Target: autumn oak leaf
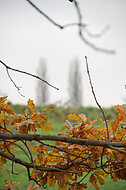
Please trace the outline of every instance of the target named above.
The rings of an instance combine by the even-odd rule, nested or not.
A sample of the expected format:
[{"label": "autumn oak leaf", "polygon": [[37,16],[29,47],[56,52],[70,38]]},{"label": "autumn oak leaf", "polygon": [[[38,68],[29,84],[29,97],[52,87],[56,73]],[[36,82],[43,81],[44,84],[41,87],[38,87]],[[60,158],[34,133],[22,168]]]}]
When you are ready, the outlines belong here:
[{"label": "autumn oak leaf", "polygon": [[33,116],[35,113],[35,104],[32,102],[34,101],[29,99],[27,102],[27,106],[29,109],[29,110]]},{"label": "autumn oak leaf", "polygon": [[80,118],[74,114],[69,114],[68,117],[69,118],[73,120],[78,120],[79,122]]}]

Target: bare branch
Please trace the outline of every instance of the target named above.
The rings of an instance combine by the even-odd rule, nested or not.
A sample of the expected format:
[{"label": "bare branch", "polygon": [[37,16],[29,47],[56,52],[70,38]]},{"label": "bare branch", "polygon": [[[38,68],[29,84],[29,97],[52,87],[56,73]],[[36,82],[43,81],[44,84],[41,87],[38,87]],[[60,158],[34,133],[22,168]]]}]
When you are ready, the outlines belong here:
[{"label": "bare branch", "polygon": [[14,161],[14,162],[24,166],[27,168],[36,168],[38,170],[48,172],[62,172],[75,173],[73,174],[78,173],[82,173],[82,171],[79,171],[77,172],[65,170],[61,168],[52,168],[44,166],[34,164],[30,163],[27,162],[22,160],[15,157],[13,158],[14,157],[2,151],[0,151],[0,156],[2,156],[8,159],[9,160]]},{"label": "bare branch", "polygon": [[99,108],[101,110],[106,126],[107,134],[107,138],[109,141],[109,135],[108,126],[105,114],[101,106],[98,102],[96,97],[92,83],[90,74],[88,64],[87,57],[85,56],[86,63],[88,78],[89,76],[89,80],[92,92],[93,95],[96,103]]},{"label": "bare branch", "polygon": [[123,149],[119,149],[116,147],[114,147],[110,145],[109,146],[111,149],[121,153],[126,154],[126,151],[122,150]]},{"label": "bare branch", "polygon": [[[45,80],[36,75],[29,73],[25,71],[20,70],[12,68],[12,67],[7,66],[4,62],[0,60],[0,63],[5,66],[7,70],[10,70],[21,73],[34,77],[40,80],[53,88],[57,90],[58,90],[60,89],[52,85]],[[19,90],[19,87],[16,86],[14,82],[13,82],[17,89],[18,88]]]},{"label": "bare branch", "polygon": [[[36,167],[36,169],[43,171],[54,172],[58,172],[62,170],[56,169],[55,169],[47,167],[37,165],[30,163],[27,162],[19,159],[15,157],[13,158],[14,157],[2,151],[0,151],[0,156],[2,156],[10,160],[20,164],[27,167],[28,168],[32,168]],[[66,172],[65,170],[64,172]]]},{"label": "bare branch", "polygon": [[116,147],[126,147],[126,143],[120,142],[116,142],[102,141],[98,140],[82,139],[69,137],[63,136],[48,135],[44,135],[34,134],[35,135],[29,134],[9,134],[0,132],[0,139],[9,139],[22,140],[31,141],[36,140],[34,141],[44,140],[57,141],[69,143],[75,144],[86,145],[98,146],[110,148],[111,149],[110,145]]},{"label": "bare branch", "polygon": [[47,15],[34,4],[29,0],[25,0],[34,8],[42,15],[53,24],[61,29],[65,28],[61,25],[57,23]]},{"label": "bare branch", "polygon": [[21,96],[26,97],[24,95],[20,93],[20,91],[21,87],[18,87],[11,77],[9,73],[8,68],[6,68],[7,74],[9,78],[17,89],[19,93]]},{"label": "bare branch", "polygon": [[115,54],[115,50],[109,50],[104,48],[98,47],[96,46],[84,37],[84,34],[82,34],[82,30],[80,30],[79,33],[82,40],[82,41],[93,49],[99,52],[101,52],[111,54]]},{"label": "bare branch", "polygon": [[87,24],[84,24],[82,21],[82,17],[81,12],[79,7],[79,3],[75,0],[70,1],[73,2],[74,5],[77,11],[78,19],[79,17],[79,22],[77,23],[71,23],[63,25],[59,24],[52,19],[46,14],[41,10],[33,3],[29,0],[25,0],[34,8],[43,16],[54,25],[59,28],[62,29],[64,29],[68,27],[74,26],[78,26],[79,30],[79,35],[83,42],[95,50],[98,51],[105,53],[114,54],[115,52],[115,50],[109,50],[99,47],[95,46],[94,44],[90,42],[85,38],[83,32],[82,34],[82,30],[83,28],[85,32],[88,33],[89,36],[99,37],[104,34],[107,30],[109,28],[105,28],[103,31],[96,35],[90,34],[86,28]]},{"label": "bare branch", "polygon": [[[75,0],[74,1],[75,7],[77,11],[79,23],[79,26],[78,24],[80,38],[81,38],[83,42],[92,48],[97,51],[102,51],[100,52],[112,54],[116,52],[113,50],[109,50],[99,47],[96,46],[92,43],[88,41],[90,40],[87,40],[84,36],[83,32],[82,31],[83,27],[81,26],[83,25],[82,21],[82,17],[78,2]],[[84,30],[86,28],[85,26]],[[87,30],[86,31],[87,33]]]},{"label": "bare branch", "polygon": [[90,32],[87,28],[86,26],[85,28],[85,32],[86,32],[88,36],[96,38],[98,38],[102,36],[109,30],[110,26],[108,25],[102,29],[102,31],[96,34]]}]

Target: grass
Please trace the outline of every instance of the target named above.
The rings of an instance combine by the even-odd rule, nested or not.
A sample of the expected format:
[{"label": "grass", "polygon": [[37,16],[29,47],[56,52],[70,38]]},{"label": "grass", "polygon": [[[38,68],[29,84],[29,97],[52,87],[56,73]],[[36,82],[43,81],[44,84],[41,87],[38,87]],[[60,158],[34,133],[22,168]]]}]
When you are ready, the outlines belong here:
[{"label": "grass", "polygon": [[[51,106],[37,106],[36,110],[38,111],[45,108],[49,108],[48,107],[53,109],[53,111],[46,114],[49,120],[50,121],[54,123],[54,125],[52,128],[51,134],[55,135],[61,132],[61,128],[62,128],[69,113],[77,113],[75,114],[81,113],[85,113],[89,120],[92,120],[96,118],[102,118],[101,113],[99,109],[90,107],[86,108],[83,107],[75,108],[70,107],[65,109],[62,107],[56,107],[53,105],[49,105]],[[26,172],[26,168],[21,166],[18,164],[14,164],[14,172],[19,174],[17,175],[12,174],[12,168],[11,163],[12,162],[8,161],[7,162],[3,167],[0,174],[0,190],[3,190],[5,187],[5,180],[10,179],[12,180],[12,182],[19,180],[19,181],[21,184],[22,185],[17,185],[18,189],[20,187],[21,190],[27,190],[28,186],[32,184],[33,185],[35,185],[35,182],[31,181],[28,180],[28,177]],[[122,190],[126,189],[126,183],[124,180],[120,180],[116,182],[112,182],[114,181],[109,177],[107,179],[106,177],[105,184],[103,185],[99,185],[100,190],[107,190],[111,189],[112,190],[116,190],[120,189]],[[112,107],[109,109],[104,109],[105,112],[108,120],[112,119],[116,117],[116,115]],[[24,114],[24,109],[25,111],[26,106],[21,105],[15,105],[14,107],[14,111],[16,111],[16,113]],[[88,186],[87,190],[94,190],[94,188],[89,182],[89,177],[87,177],[83,182],[88,184]],[[23,152],[20,150],[19,149],[17,156],[18,158],[27,160],[24,156]],[[53,187],[49,187],[46,189],[51,190],[57,190],[58,188],[57,184]],[[37,132],[39,133],[46,134],[46,132],[42,132],[41,130]],[[7,167],[8,169],[9,167],[8,171],[3,169]]]}]

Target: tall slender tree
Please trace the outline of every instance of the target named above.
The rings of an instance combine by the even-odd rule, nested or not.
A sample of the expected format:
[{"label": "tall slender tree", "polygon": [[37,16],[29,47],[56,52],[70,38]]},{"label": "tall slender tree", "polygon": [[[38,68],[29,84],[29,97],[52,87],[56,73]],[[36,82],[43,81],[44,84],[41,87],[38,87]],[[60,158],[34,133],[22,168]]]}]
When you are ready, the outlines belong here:
[{"label": "tall slender tree", "polygon": [[69,77],[69,84],[68,82],[69,86],[68,89],[70,101],[71,105],[76,106],[82,105],[82,79],[80,70],[79,66],[79,62],[77,58],[75,58],[73,62],[72,62],[70,66]]},{"label": "tall slender tree", "polygon": [[[37,82],[36,94],[37,94],[36,102],[38,105],[43,104],[47,104],[49,99],[49,92],[48,85],[45,83],[39,80]],[[46,80],[48,80],[47,73],[47,69],[46,62],[45,60],[41,58],[40,61],[37,71],[37,75],[43,79]]]}]

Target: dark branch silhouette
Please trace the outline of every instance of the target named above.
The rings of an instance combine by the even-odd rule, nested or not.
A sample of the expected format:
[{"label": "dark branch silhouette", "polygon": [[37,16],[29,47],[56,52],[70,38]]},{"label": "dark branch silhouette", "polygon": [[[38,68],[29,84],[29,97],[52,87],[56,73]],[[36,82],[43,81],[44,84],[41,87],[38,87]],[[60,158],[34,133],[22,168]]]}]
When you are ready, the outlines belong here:
[{"label": "dark branch silhouette", "polygon": [[108,27],[104,27],[106,28],[100,32],[100,33],[96,35],[94,33],[94,35],[89,32],[86,27],[87,27],[87,24],[85,24],[82,22],[82,18],[81,11],[79,7],[79,3],[75,0],[70,0],[74,5],[77,12],[78,18],[78,23],[71,23],[63,25],[60,24],[56,22],[41,10],[30,0],[26,0],[31,6],[43,16],[50,22],[55,26],[63,30],[64,29],[68,27],[75,26],[77,26],[79,30],[78,29],[78,33],[81,39],[85,44],[89,46],[93,49],[97,51],[110,54],[114,54],[115,52],[115,50],[109,50],[104,48],[98,47],[85,38],[84,33],[85,32],[90,36],[97,37],[101,37],[108,29]]},{"label": "dark branch silhouette", "polygon": [[87,57],[85,56],[87,71],[87,72],[89,79],[90,84],[92,92],[93,95],[96,103],[99,108],[100,109],[104,119],[106,125],[107,135],[107,139],[109,142],[109,135],[108,126],[105,114],[103,110],[96,97],[96,94],[95,94],[91,79],[91,78],[88,65]]},{"label": "dark branch silhouette", "polygon": [[[116,142],[102,141],[98,140],[82,139],[69,137],[63,136],[48,135],[44,135],[34,134],[35,135],[29,134],[15,134],[11,133],[13,134],[4,133],[0,132],[0,139],[6,140],[7,139],[20,140],[31,141],[35,140],[36,141],[43,140],[56,141],[69,143],[83,145],[89,145],[96,146],[107,147],[111,149],[113,148],[110,146],[117,147],[126,147],[126,143],[120,142]],[[124,152],[125,153],[126,155],[126,152]]]},{"label": "dark branch silhouette", "polygon": [[19,91],[21,87],[18,87],[15,83],[10,76],[8,72],[8,70],[10,70],[21,73],[28,75],[40,80],[48,85],[53,88],[57,90],[58,90],[60,89],[56,87],[50,84],[50,83],[36,75],[32,74],[28,72],[16,69],[13,68],[8,66],[2,61],[0,59],[0,63],[4,66],[5,66],[7,73],[10,79],[13,83],[14,85],[17,89],[19,93],[23,96]]}]

